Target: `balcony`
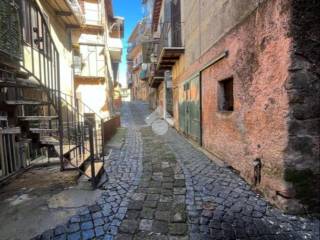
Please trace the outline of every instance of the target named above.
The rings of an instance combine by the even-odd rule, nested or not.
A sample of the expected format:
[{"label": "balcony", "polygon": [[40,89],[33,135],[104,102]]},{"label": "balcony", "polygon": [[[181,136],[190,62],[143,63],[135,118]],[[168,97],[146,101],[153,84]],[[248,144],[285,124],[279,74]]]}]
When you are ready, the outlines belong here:
[{"label": "balcony", "polygon": [[156,70],[156,64],[151,64],[149,68],[148,78],[149,86],[153,88],[157,88],[161,83],[164,79],[164,73],[165,72]]},{"label": "balcony", "polygon": [[75,53],[73,60],[73,66],[76,84],[98,84],[105,81],[105,65],[104,56],[103,51],[104,53],[104,47],[100,46],[84,45],[80,45],[79,52]]},{"label": "balcony", "polygon": [[160,31],[161,33],[159,43],[156,47],[157,56],[158,58],[157,65],[157,69],[162,71],[166,70],[170,70],[184,52],[185,49],[182,42],[181,32],[182,24],[181,22],[168,22],[163,24]]},{"label": "balcony", "polygon": [[72,27],[80,27],[84,22],[84,15],[82,10],[79,4],[78,0],[48,0],[47,3],[52,7],[55,12],[57,16],[60,16],[62,20],[67,26]]},{"label": "balcony", "polygon": [[104,31],[104,25],[102,17],[103,8],[102,10],[99,2],[97,1],[84,1],[83,7],[84,11],[84,24],[81,28],[85,30],[96,31],[100,32]]},{"label": "balcony", "polygon": [[113,38],[109,37],[107,41],[108,49],[109,50],[112,61],[116,62],[120,62],[121,60],[123,46],[122,44],[122,40],[119,38]]}]

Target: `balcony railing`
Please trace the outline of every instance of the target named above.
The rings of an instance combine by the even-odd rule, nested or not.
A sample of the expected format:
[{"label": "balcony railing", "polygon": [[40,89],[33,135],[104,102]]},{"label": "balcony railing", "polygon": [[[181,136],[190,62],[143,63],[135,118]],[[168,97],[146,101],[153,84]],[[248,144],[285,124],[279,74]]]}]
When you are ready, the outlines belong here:
[{"label": "balcony railing", "polygon": [[68,0],[69,5],[73,12],[76,17],[81,24],[85,22],[84,14],[78,1],[79,0]]},{"label": "balcony railing", "polygon": [[181,32],[182,28],[182,23],[180,22],[165,22],[161,27],[160,32],[161,32],[160,36],[159,43],[156,47],[156,54],[158,58],[158,61],[157,68],[160,69],[164,70],[171,69],[175,62],[179,59],[180,55],[184,53],[184,45],[183,45]]},{"label": "balcony railing", "polygon": [[123,49],[122,40],[119,38],[115,38],[109,37],[107,40],[108,49],[110,53],[112,60],[116,62],[120,62],[121,61],[122,49]]}]

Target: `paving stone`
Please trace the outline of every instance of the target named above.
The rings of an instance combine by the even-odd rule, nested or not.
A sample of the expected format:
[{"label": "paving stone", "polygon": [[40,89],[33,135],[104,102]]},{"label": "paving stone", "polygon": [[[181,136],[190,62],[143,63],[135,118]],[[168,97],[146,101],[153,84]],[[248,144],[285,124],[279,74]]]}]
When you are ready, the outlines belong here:
[{"label": "paving stone", "polygon": [[155,214],[155,219],[165,221],[169,221],[170,219],[170,212],[168,211],[156,211]]},{"label": "paving stone", "polygon": [[160,198],[160,194],[148,194],[146,197],[146,201],[158,201]]},{"label": "paving stone", "polygon": [[133,235],[131,234],[127,234],[119,233],[115,238],[115,240],[132,240],[133,239]]},{"label": "paving stone", "polygon": [[134,193],[132,197],[131,196],[132,200],[137,201],[144,201],[146,197],[146,194],[144,193]]},{"label": "paving stone", "polygon": [[104,220],[102,218],[98,218],[93,221],[95,227],[104,225]]},{"label": "paving stone", "polygon": [[152,226],[152,232],[157,233],[163,234],[167,234],[168,232],[168,223],[164,221],[162,221],[154,220]]},{"label": "paving stone", "polygon": [[52,240],[54,237],[54,231],[51,229],[50,229],[46,231],[42,234],[41,239],[46,240]]},{"label": "paving stone", "polygon": [[103,216],[102,213],[103,212],[96,212],[92,214],[92,218],[95,219],[101,218]]},{"label": "paving stone", "polygon": [[147,219],[142,219],[140,222],[139,226],[139,230],[144,231],[151,231],[153,223],[153,220]]},{"label": "paving stone", "polygon": [[81,229],[84,230],[92,229],[93,227],[93,222],[89,221],[87,222],[81,223]]},{"label": "paving stone", "polygon": [[138,227],[138,221],[134,220],[124,220],[121,225],[119,229],[120,232],[125,233],[127,233],[134,234]]},{"label": "paving stone", "polygon": [[68,235],[67,239],[70,240],[81,240],[81,232],[74,232],[76,233],[72,233]]},{"label": "paving stone", "polygon": [[155,209],[149,208],[143,208],[143,209],[140,214],[140,218],[147,219],[152,219],[154,217]]},{"label": "paving stone", "polygon": [[183,223],[171,223],[169,226],[169,233],[172,235],[184,235],[186,234],[188,229],[187,224]]},{"label": "paving stone", "polygon": [[174,182],[173,186],[176,188],[179,187],[180,188],[184,188],[186,186],[185,181],[184,179],[176,179]]},{"label": "paving stone", "polygon": [[101,209],[99,205],[94,205],[89,207],[89,211],[93,213],[100,211],[101,211]]},{"label": "paving stone", "polygon": [[126,214],[126,218],[131,219],[137,219],[139,217],[140,213],[140,211],[136,210],[128,210]]},{"label": "paving stone", "polygon": [[144,207],[151,208],[156,208],[158,203],[157,201],[145,201],[143,205]]},{"label": "paving stone", "polygon": [[158,205],[157,209],[161,211],[166,211],[172,208],[173,204],[172,206],[172,202],[159,202]]},{"label": "paving stone", "polygon": [[173,213],[171,220],[172,222],[177,223],[186,222],[187,219],[186,214],[183,210],[182,212],[177,212]]},{"label": "paving stone", "polygon": [[95,236],[94,230],[84,230],[86,231],[82,231],[82,239],[85,240],[89,240],[94,238]]},{"label": "paving stone", "polygon": [[98,227],[97,227],[94,229],[95,233],[96,236],[99,237],[104,235],[105,234],[104,229],[104,228],[100,226]]},{"label": "paving stone", "polygon": [[52,239],[56,240],[67,240],[67,235],[65,234],[61,234],[63,235],[56,236]]},{"label": "paving stone", "polygon": [[80,223],[81,219],[80,220],[80,216],[77,215],[72,217],[71,216],[70,223]]},{"label": "paving stone", "polygon": [[142,210],[143,206],[143,201],[131,201],[128,206],[128,209],[131,210]]},{"label": "paving stone", "polygon": [[59,226],[57,226],[54,230],[54,235],[57,236],[65,233],[66,231],[66,230],[65,226],[61,225]]},{"label": "paving stone", "polygon": [[76,232],[80,230],[80,225],[77,223],[71,223],[73,224],[69,224],[67,228],[67,232],[70,233]]},{"label": "paving stone", "polygon": [[114,226],[112,226],[112,225],[107,228],[107,232],[110,236],[111,235],[115,236],[118,232],[118,227]]}]

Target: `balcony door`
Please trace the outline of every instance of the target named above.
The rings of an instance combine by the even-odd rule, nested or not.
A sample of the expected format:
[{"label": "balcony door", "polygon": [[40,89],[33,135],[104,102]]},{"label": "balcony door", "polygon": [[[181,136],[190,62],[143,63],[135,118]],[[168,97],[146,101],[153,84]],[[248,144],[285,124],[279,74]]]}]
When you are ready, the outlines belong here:
[{"label": "balcony door", "polygon": [[171,19],[172,27],[171,25],[172,33],[172,46],[177,47],[178,47],[182,46],[181,31],[182,26],[181,25],[181,11],[180,0],[172,0],[171,13]]}]

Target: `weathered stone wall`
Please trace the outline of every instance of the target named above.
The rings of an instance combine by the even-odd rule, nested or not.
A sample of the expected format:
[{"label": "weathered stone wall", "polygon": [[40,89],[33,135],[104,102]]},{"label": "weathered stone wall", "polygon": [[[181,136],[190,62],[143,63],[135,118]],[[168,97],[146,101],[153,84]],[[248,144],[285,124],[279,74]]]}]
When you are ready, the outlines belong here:
[{"label": "weathered stone wall", "polygon": [[[293,43],[291,51],[291,57],[292,61],[289,70],[290,74],[285,86],[288,95],[289,103],[289,114],[287,119],[288,125],[288,145],[286,149],[284,163],[286,168],[285,173],[285,178],[292,189],[285,198],[296,198],[306,206],[316,211],[320,212],[320,183],[319,179],[320,155],[319,147],[320,143],[320,44],[320,1],[314,0],[307,1],[301,0],[292,0],[290,28],[290,35],[293,39]],[[290,204],[292,200],[284,198]]]},{"label": "weathered stone wall", "polygon": [[[273,201],[278,204],[276,192],[287,192],[287,183],[283,180],[284,166],[283,157],[287,144],[287,127],[285,119],[289,112],[287,96],[284,85],[288,77],[288,68],[290,64],[289,52],[291,44],[291,40],[288,35],[289,17],[289,3],[285,0],[273,0],[261,5],[256,12],[235,28],[208,52],[213,58],[225,50],[229,50],[229,56],[202,72],[202,102],[203,146],[211,152],[219,156],[234,168],[249,182],[254,183],[254,160],[258,158],[262,161],[261,180],[257,187]],[[230,112],[218,111],[218,91],[219,81],[233,76],[234,106],[234,111]]]},{"label": "weathered stone wall", "polygon": [[[261,3],[255,11],[241,21],[221,39],[216,42],[211,38],[213,46],[203,54],[191,61],[188,56],[189,52],[187,44],[185,54],[175,66],[173,71],[174,79],[174,95],[175,101],[181,99],[181,90],[183,82],[196,73],[225,50],[229,52],[229,56],[201,72],[202,90],[202,139],[203,147],[218,156],[240,172],[247,181],[254,183],[254,160],[258,158],[262,160],[261,181],[256,187],[267,196],[272,202],[289,211],[301,210],[303,206],[297,201],[289,198],[299,198],[299,194],[291,178],[308,172],[305,168],[303,172],[294,172],[290,175],[288,167],[295,170],[298,162],[302,161],[305,166],[316,166],[316,154],[319,149],[315,142],[320,139],[315,126],[319,120],[316,96],[319,96],[318,81],[314,81],[319,72],[315,66],[311,68],[312,63],[304,61],[300,55],[294,54],[294,49],[300,49],[297,38],[299,30],[295,33],[292,26],[296,26],[294,18],[298,3],[293,0],[269,0]],[[233,76],[234,106],[234,111],[228,112],[221,112],[218,108],[218,89],[219,81]],[[300,90],[307,81],[301,80],[301,75],[309,78],[305,87],[313,92]],[[302,63],[303,69],[293,70],[296,62]],[[175,114],[175,126],[179,128],[178,114]],[[199,40],[186,37],[186,42],[190,41],[194,43]],[[304,108],[300,96],[309,108]],[[313,50],[307,49],[306,53],[311,54]],[[295,117],[300,114],[304,115],[301,119]],[[302,44],[306,39],[299,39]],[[316,29],[308,29],[316,33]],[[305,38],[310,35],[304,33]],[[305,74],[308,69],[309,73]]]}]

